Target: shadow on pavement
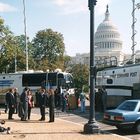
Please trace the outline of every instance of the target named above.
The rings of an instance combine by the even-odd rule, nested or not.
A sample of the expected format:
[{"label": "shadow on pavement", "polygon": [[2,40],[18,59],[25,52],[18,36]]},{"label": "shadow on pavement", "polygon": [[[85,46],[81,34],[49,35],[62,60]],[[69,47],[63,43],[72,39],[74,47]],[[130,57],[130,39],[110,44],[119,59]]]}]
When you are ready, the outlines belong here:
[{"label": "shadow on pavement", "polygon": [[[70,111],[70,109],[65,112],[62,112],[61,110],[57,110],[57,108],[55,112],[56,117],[68,116],[66,115],[70,116],[71,115],[76,115],[84,118],[89,119],[89,115],[90,111],[89,112],[89,107],[87,107],[86,110],[86,112],[81,112],[80,108],[75,109],[71,109]],[[96,112],[95,110],[95,119],[98,121],[102,121],[103,117],[103,113],[101,112]]]}]

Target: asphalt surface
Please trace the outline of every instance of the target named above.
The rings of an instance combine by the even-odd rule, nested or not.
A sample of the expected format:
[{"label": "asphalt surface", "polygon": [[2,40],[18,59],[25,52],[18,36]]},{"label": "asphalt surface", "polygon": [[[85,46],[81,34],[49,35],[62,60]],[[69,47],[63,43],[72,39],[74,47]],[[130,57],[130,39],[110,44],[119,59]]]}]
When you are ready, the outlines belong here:
[{"label": "asphalt surface", "polygon": [[[137,134],[134,130],[130,130],[118,131],[115,126],[105,125],[107,124],[102,123],[103,115],[104,114],[100,112],[96,112],[95,115],[95,119],[97,124],[98,124],[101,131],[108,132],[110,133],[119,135],[124,137],[129,138],[133,140],[140,140],[140,134]],[[55,114],[57,115],[54,115],[58,118],[60,118],[64,120],[70,121],[76,123],[83,124],[83,125],[87,123],[89,119],[89,110],[86,111],[86,113],[82,113],[80,112],[80,108],[76,110],[68,110],[68,111],[63,113],[63,112],[60,111],[62,110],[58,110],[54,111],[56,112]]]}]

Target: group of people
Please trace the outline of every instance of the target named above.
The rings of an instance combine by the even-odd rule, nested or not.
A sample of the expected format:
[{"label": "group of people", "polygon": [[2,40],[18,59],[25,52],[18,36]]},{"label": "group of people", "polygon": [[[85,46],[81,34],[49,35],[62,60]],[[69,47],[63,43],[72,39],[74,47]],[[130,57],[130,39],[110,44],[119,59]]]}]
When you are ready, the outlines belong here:
[{"label": "group of people", "polygon": [[21,116],[21,121],[26,121],[27,119],[30,120],[31,110],[32,107],[34,107],[34,101],[33,97],[32,92],[29,88],[24,88],[24,89],[21,95],[20,94],[18,109],[18,114],[20,118]]},{"label": "group of people", "polygon": [[95,94],[95,109],[100,112],[105,112],[107,107],[107,92],[105,88],[106,87],[100,87],[96,93]]},{"label": "group of people", "polygon": [[[31,120],[30,119],[31,115],[31,111],[34,106],[34,98],[32,94],[32,91],[28,88],[24,88],[22,93],[21,94],[20,96],[18,92],[17,93],[17,88],[10,88],[8,92],[7,92],[5,97],[6,103],[5,111],[6,113],[8,109],[8,118],[9,120],[13,120],[13,115],[14,113],[18,113],[18,115],[21,119],[21,121]],[[46,104],[50,105],[49,106],[49,122],[54,122],[54,112],[55,102],[54,95],[54,91],[51,87],[49,90],[43,89],[45,88],[40,88],[39,92],[38,101],[38,106],[39,104],[41,118],[38,120],[43,121],[45,120],[45,112]]]},{"label": "group of people", "polygon": [[[45,120],[45,111],[46,105],[47,103],[49,107],[49,122],[54,122],[54,115],[55,101],[54,94],[54,90],[51,88],[48,90],[47,91],[43,88],[41,88],[39,92],[38,101],[39,106],[40,110],[41,118],[38,120],[43,121]],[[48,101],[48,103],[46,102]],[[48,100],[47,99],[48,97]]]},{"label": "group of people", "polygon": [[[6,93],[6,107],[5,111],[6,113],[8,108],[9,109],[8,114],[8,119],[11,120],[13,119],[13,115],[14,113],[18,113],[18,115],[21,119],[21,121],[31,120],[30,119],[31,115],[31,111],[34,106],[34,98],[32,94],[32,91],[28,88],[24,88],[20,96],[16,88],[11,88],[10,87],[9,92]],[[49,122],[54,122],[54,108],[57,107],[61,107],[62,112],[66,111],[66,110],[68,103],[68,94],[67,90],[60,93],[59,89],[57,89],[55,90],[51,88],[47,90],[45,88],[41,87],[38,92],[38,97],[37,95],[36,102],[37,104],[40,109],[40,113],[41,117],[39,120],[41,121],[45,121],[45,109],[48,104],[49,110]],[[99,109],[99,104],[97,107],[97,102],[99,101],[101,102],[102,110],[104,111],[106,110],[107,96],[106,90],[103,88],[98,90],[99,94],[96,93],[95,98],[95,105],[96,109],[98,107]],[[76,97],[77,97],[77,104],[79,104],[80,102],[81,112],[85,113],[84,112],[86,111],[85,104],[86,99],[89,100],[89,99],[86,95],[86,94],[82,89]]]},{"label": "group of people", "polygon": [[[107,107],[107,92],[105,88],[106,87],[100,87],[96,93],[95,91],[95,109],[98,111],[106,112],[105,111]],[[76,89],[75,94],[77,105],[77,109],[80,103],[81,111],[83,113],[85,113],[86,109],[85,106],[86,100],[89,100],[89,97],[87,95],[82,89],[78,91],[78,89]]]}]

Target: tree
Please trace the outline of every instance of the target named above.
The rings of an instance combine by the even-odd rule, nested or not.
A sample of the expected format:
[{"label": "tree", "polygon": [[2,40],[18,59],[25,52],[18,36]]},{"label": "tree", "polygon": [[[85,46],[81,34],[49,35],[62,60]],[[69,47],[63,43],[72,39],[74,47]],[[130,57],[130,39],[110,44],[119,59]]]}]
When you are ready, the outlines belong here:
[{"label": "tree", "polygon": [[82,64],[75,64],[74,66],[73,64],[71,71],[70,71],[72,74],[74,78],[75,87],[79,89],[82,89],[83,87],[87,87],[89,82],[89,69],[88,65]]},{"label": "tree", "polygon": [[[34,50],[33,56],[36,61],[40,62],[45,60],[45,62],[47,61],[46,65],[46,69],[55,70],[53,69],[59,68],[63,69],[64,65],[64,59],[63,57],[65,48],[63,40],[64,40],[63,35],[57,32],[55,32],[51,29],[47,29],[37,32],[37,33],[35,37],[32,41],[32,43]],[[38,65],[38,68],[39,66],[41,70],[42,68],[42,67]]]},{"label": "tree", "polygon": [[[1,66],[0,72],[15,72],[16,68],[17,68],[18,72],[20,70],[25,70],[26,67],[25,62],[25,37],[24,35],[18,36],[15,37],[13,33],[10,31],[8,27],[4,25],[4,20],[2,19],[0,19],[0,68]],[[34,64],[33,61],[30,61],[32,65]]]},{"label": "tree", "polygon": [[15,53],[14,48],[15,48],[14,37],[13,33],[10,31],[8,27],[4,25],[4,20],[0,18],[0,68],[1,66],[0,72],[5,72],[7,68],[8,65],[8,69],[11,69],[12,63],[13,65],[14,51]]},{"label": "tree", "polygon": [[64,58],[64,68],[69,70],[69,67],[72,67],[70,65],[71,57],[67,55],[65,55]]},{"label": "tree", "polygon": [[[26,67],[26,48],[25,39],[25,35],[19,35],[21,36],[16,36],[16,41],[18,45],[18,47],[22,52],[22,58],[21,58],[19,62],[18,60],[18,64],[20,64],[19,67],[20,68],[23,70],[24,69],[25,71]],[[35,71],[36,67],[36,63],[33,58],[33,54],[34,50],[32,49],[34,49],[31,42],[29,41],[29,37],[27,37],[27,42],[28,52],[28,56],[29,62],[28,60],[29,64],[29,69],[34,69]]]}]

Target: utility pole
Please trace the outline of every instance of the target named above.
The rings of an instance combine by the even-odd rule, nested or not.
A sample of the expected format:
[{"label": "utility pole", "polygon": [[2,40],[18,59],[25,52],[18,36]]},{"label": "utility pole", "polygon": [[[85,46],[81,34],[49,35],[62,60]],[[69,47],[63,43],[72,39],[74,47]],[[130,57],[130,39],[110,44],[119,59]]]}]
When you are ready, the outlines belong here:
[{"label": "utility pole", "polygon": [[28,51],[27,38],[27,33],[26,29],[27,31],[26,26],[26,11],[25,0],[23,0],[23,7],[24,21],[24,26],[25,40],[25,45],[26,51],[25,49],[26,53],[26,71],[28,71]]}]

